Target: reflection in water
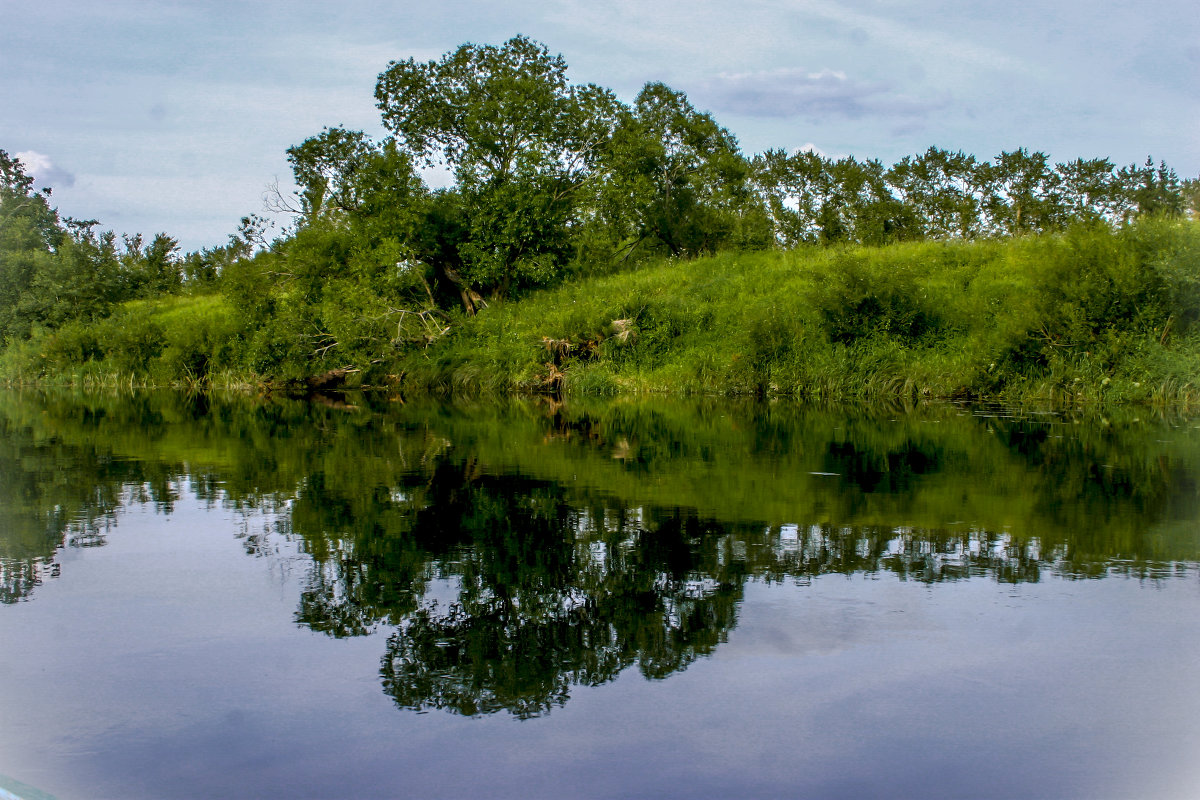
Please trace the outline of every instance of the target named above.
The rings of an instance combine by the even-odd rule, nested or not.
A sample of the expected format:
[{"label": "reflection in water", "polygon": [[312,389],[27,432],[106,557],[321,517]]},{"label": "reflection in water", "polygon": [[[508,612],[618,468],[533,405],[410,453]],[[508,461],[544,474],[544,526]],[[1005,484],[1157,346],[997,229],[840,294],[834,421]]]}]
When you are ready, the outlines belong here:
[{"label": "reflection in water", "polygon": [[298,543],[310,572],[296,610],[297,623],[338,638],[390,630],[379,670],[385,692],[402,708],[536,716],[566,702],[572,686],[603,684],[633,666],[648,678],[665,678],[714,650],[732,631],[747,580],[804,582],[826,573],[885,573],[929,583],[978,577],[1014,582],[1120,574],[1158,580],[1193,569],[1200,558],[1200,440],[1191,422],[1019,417],[988,409],[832,410],[797,406],[662,402],[398,406],[352,411],[294,403],[144,394],[131,397],[0,396],[0,601],[28,600],[40,582],[57,574],[60,549],[101,544],[125,505],[151,503],[168,515],[183,492],[207,503],[245,511],[272,510],[280,520],[274,532],[244,537],[248,554],[269,554],[272,535]]}]

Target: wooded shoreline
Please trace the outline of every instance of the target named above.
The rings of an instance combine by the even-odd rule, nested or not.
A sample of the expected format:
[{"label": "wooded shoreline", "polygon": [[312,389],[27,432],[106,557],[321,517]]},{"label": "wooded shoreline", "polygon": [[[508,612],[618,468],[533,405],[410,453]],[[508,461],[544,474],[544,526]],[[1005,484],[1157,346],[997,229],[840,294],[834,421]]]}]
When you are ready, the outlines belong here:
[{"label": "wooded shoreline", "polygon": [[493,303],[475,315],[453,310],[435,318],[443,331],[368,369],[341,367],[283,376],[238,370],[237,358],[248,332],[234,305],[217,293],[134,300],[100,321],[73,323],[10,347],[0,358],[4,382],[27,385],[236,387],[294,393],[372,387],[412,394],[611,394],[651,392],[812,397],[831,400],[952,398],[1006,402],[1199,404],[1200,396],[1200,224],[1159,219],[1116,230],[1088,225],[1057,234],[1002,241],[913,243],[888,246],[728,253],[687,261],[666,259]]},{"label": "wooded shoreline", "polygon": [[[174,238],[96,232],[99,222],[61,217],[18,160],[0,149],[0,381],[12,385],[244,387],[298,392],[371,386],[412,393],[691,393],[829,398],[981,398],[1007,402],[1200,403],[1200,179],[1182,180],[1164,162],[1118,167],[1106,158],[1053,163],[1045,153],[1018,148],[986,160],[934,147],[894,163],[776,149],[748,157],[728,131],[678,91],[651,81],[629,105],[602,87],[570,83],[563,58],[520,35],[499,46],[466,44],[437,61],[392,61],[380,75],[375,95],[388,136],[377,142],[362,132],[332,126],[287,150],[297,190],[271,192],[267,205],[291,222],[276,235],[265,218],[249,215],[226,244],[182,255]],[[452,185],[431,189],[419,171],[434,165],[450,170]]]}]

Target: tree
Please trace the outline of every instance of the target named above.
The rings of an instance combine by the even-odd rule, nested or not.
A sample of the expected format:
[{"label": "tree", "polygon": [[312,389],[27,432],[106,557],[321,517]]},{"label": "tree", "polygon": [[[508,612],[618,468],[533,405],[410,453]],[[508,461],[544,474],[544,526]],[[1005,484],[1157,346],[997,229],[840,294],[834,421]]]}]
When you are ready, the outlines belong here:
[{"label": "tree", "polygon": [[460,221],[450,232],[459,237],[451,258],[436,265],[444,277],[462,287],[465,307],[473,312],[479,291],[502,297],[518,286],[544,284],[558,275],[570,251],[570,233],[579,216],[578,191],[593,175],[601,147],[611,132],[619,105],[612,93],[593,85],[572,86],[567,80],[565,61],[528,37],[517,36],[500,46],[465,44],[437,61],[419,63],[413,59],[391,63],[379,77],[375,94],[385,127],[395,135],[398,148],[425,166],[444,165],[453,171],[457,185],[443,196],[442,206],[459,205],[458,213],[446,215]]},{"label": "tree", "polygon": [[0,149],[0,344],[26,336],[33,319],[28,293],[38,274],[46,270],[65,234],[56,211],[49,204],[50,190],[38,192],[33,189],[33,178],[26,171],[20,160]]},{"label": "tree", "polygon": [[362,131],[349,131],[340,126],[335,128],[325,128],[322,132],[287,150],[287,158],[292,167],[295,180],[299,187],[300,205],[298,211],[310,224],[322,216],[358,211],[363,200],[359,191],[360,183],[359,174],[379,151]]},{"label": "tree", "polygon": [[143,244],[143,237],[139,234],[123,236],[125,251],[120,258],[124,295],[131,297],[146,297],[176,292],[182,287],[184,278],[183,265],[178,255],[179,247],[178,241],[164,233],[158,233],[148,246]]},{"label": "tree", "polygon": [[980,172],[987,178],[988,194],[985,205],[995,231],[1011,235],[1056,229],[1061,223],[1063,217],[1060,196],[1061,177],[1050,168],[1047,154],[1020,149],[1000,153],[990,167],[983,167]]},{"label": "tree", "polygon": [[120,242],[112,231],[96,233],[97,221],[63,218],[49,205],[50,189],[34,192],[32,179],[19,161],[0,149],[0,343],[28,337],[37,327],[56,328],[72,320],[94,320],[108,316],[116,304],[138,296],[150,296],[179,290],[184,277],[177,240],[160,232],[147,246],[141,234],[125,235]]},{"label": "tree", "polygon": [[385,362],[397,347],[414,342],[428,343],[430,337],[444,331],[425,247],[435,202],[414,167],[413,159],[391,136],[378,143],[361,132],[331,127],[287,150],[298,188],[299,204],[275,201],[297,216],[295,230],[252,258],[248,257],[255,220],[246,220],[244,257],[224,273],[223,284],[239,311],[257,327],[249,349],[253,368],[297,378],[335,370],[365,371]]},{"label": "tree", "polygon": [[937,238],[969,238],[980,234],[979,224],[983,199],[979,177],[981,166],[972,155],[930,147],[923,155],[904,157],[887,171],[886,178],[899,197],[920,222],[921,235]]},{"label": "tree", "polygon": [[1127,217],[1135,214],[1140,216],[1157,214],[1169,216],[1180,216],[1185,210],[1183,188],[1176,173],[1162,162],[1156,168],[1152,159],[1149,155],[1143,166],[1130,165],[1118,171],[1117,180],[1128,204],[1126,211]]},{"label": "tree", "polygon": [[852,242],[868,244],[883,244],[920,234],[921,226],[914,218],[914,210],[894,196],[888,182],[888,174],[878,160],[859,161],[851,156],[832,161],[812,151],[802,150],[790,155],[782,151],[769,151],[755,160],[756,183],[765,195],[782,242],[786,244]]},{"label": "tree", "polygon": [[1184,203],[1186,213],[1194,220],[1200,219],[1200,178],[1186,179],[1181,184],[1180,192]]},{"label": "tree", "polygon": [[1078,159],[1055,166],[1060,179],[1061,200],[1065,217],[1071,220],[1091,222],[1097,221],[1118,222],[1124,217],[1128,201],[1123,196],[1114,172],[1114,164],[1106,158],[1088,160]]},{"label": "tree", "polygon": [[869,245],[881,245],[909,238],[915,230],[919,236],[920,225],[914,221],[912,210],[893,195],[887,182],[883,165],[877,160],[859,161],[852,156],[827,163],[828,177],[827,196],[820,215],[822,239],[827,242],[846,241]]},{"label": "tree", "polygon": [[711,252],[733,236],[741,213],[757,202],[750,183],[751,167],[739,150],[736,138],[707,114],[696,111],[685,95],[661,83],[648,83],[639,94],[632,109],[623,110],[605,153],[605,182],[600,188],[599,206],[619,238],[639,242],[652,239],[676,257]]}]

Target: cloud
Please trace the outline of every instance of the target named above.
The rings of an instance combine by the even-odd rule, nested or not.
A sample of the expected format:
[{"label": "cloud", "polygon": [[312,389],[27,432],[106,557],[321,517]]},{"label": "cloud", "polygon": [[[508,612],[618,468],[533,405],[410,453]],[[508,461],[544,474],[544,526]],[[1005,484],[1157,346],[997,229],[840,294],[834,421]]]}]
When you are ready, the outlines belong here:
[{"label": "cloud", "polygon": [[75,175],[70,172],[55,165],[49,157],[35,151],[25,151],[15,153],[15,157],[24,165],[27,173],[34,177],[38,187],[50,186],[55,188],[64,187],[72,187],[75,183]]},{"label": "cloud", "polygon": [[856,81],[843,72],[826,69],[816,72],[785,68],[773,70],[732,74],[724,73],[709,81],[702,87],[702,93],[717,110],[754,117],[782,118],[800,116],[821,118],[836,117],[855,119],[866,117],[920,118],[948,103],[945,99],[932,100],[920,99],[898,93],[887,83]]}]

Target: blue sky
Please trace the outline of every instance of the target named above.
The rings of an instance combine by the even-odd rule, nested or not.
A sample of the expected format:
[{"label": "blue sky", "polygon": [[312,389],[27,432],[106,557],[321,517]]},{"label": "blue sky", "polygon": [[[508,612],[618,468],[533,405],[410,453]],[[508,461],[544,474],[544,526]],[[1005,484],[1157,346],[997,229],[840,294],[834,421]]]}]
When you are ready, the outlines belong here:
[{"label": "blue sky", "polygon": [[373,100],[374,79],[392,59],[434,59],[464,42],[499,43],[520,32],[565,55],[573,80],[607,86],[629,101],[646,81],[666,81],[736,134],[746,153],[810,145],[828,154],[893,160],[935,145],[986,157],[1020,146],[1048,152],[1055,160],[1107,156],[1122,165],[1154,155],[1188,178],[1200,175],[1200,18],[1193,0],[993,2],[922,0],[789,0],[628,2],[621,0],[491,3],[466,0],[439,2],[181,2],[0,0],[0,148],[21,155],[64,214],[98,220],[118,232],[171,233],[188,249],[222,243],[244,214],[261,211],[263,191],[275,179],[288,188],[285,149],[330,124],[382,133]]}]

